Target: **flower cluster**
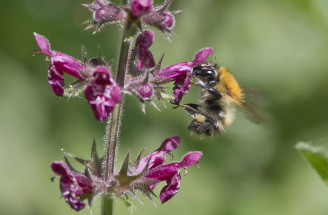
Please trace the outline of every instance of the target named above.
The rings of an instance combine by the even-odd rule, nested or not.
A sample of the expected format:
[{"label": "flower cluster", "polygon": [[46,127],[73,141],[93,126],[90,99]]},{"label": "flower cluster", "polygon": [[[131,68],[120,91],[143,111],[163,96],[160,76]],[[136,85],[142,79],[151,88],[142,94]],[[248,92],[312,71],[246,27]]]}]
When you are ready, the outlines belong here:
[{"label": "flower cluster", "polygon": [[124,22],[128,21],[131,22],[135,22],[141,30],[143,25],[147,25],[156,27],[164,33],[168,35],[171,33],[173,28],[175,24],[175,16],[181,11],[169,11],[168,8],[172,1],[168,1],[163,4],[158,6],[154,6],[152,0],[130,0],[127,5],[115,5],[109,1],[105,0],[96,0],[89,4],[84,4],[82,5],[92,12],[92,18],[86,23],[90,24],[85,29],[95,28],[94,33],[98,32],[105,24],[110,24]]},{"label": "flower cluster", "polygon": [[52,163],[51,167],[57,177],[60,177],[60,189],[65,200],[74,210],[81,210],[85,205],[83,202],[84,199],[88,199],[90,205],[95,196],[99,194],[110,195],[114,195],[118,198],[126,198],[126,194],[138,199],[135,191],[140,191],[152,200],[151,196],[155,194],[151,191],[161,182],[167,183],[161,190],[159,198],[163,204],[179,192],[181,180],[180,169],[189,167],[197,163],[202,156],[202,152],[189,152],[184,156],[180,162],[166,163],[166,155],[176,149],[180,142],[180,138],[176,136],[166,139],[158,149],[142,158],[140,153],[139,157],[131,164],[129,161],[129,153],[126,157],[120,170],[107,180],[102,179],[104,174],[101,165],[103,158],[99,158],[97,154],[95,144],[93,147],[92,158],[88,161],[76,159],[85,165],[85,172],[81,173],[74,170],[66,159],[66,163],[60,161],[56,161]]},{"label": "flower cluster", "polygon": [[41,51],[50,57],[50,63],[48,71],[48,82],[56,95],[60,97],[64,96],[64,88],[65,86],[63,77],[64,73],[71,75],[79,80],[78,84],[79,88],[85,87],[85,96],[91,106],[95,116],[95,118],[101,122],[108,116],[116,104],[121,102],[121,92],[119,87],[115,81],[111,78],[110,68],[105,65],[99,66],[95,66],[88,63],[84,64],[70,56],[63,53],[51,50],[49,40],[41,35],[34,33],[35,38],[39,46]]}]

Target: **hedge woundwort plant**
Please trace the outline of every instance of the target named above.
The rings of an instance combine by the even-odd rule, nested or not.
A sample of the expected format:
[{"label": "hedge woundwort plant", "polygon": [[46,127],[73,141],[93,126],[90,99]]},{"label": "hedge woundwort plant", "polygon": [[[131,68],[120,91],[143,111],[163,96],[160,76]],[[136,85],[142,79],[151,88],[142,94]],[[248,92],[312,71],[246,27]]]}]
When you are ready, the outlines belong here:
[{"label": "hedge woundwort plant", "polygon": [[[178,147],[181,139],[177,136],[173,136],[166,139],[158,149],[145,156],[140,155],[131,163],[128,152],[121,168],[117,171],[115,170],[117,147],[119,139],[122,111],[122,102],[126,94],[134,96],[140,101],[142,111],[145,112],[145,102],[148,102],[158,109],[154,100],[165,102],[163,96],[166,83],[174,82],[173,94],[170,103],[179,104],[183,96],[187,93],[192,82],[191,73],[194,67],[203,63],[212,52],[212,48],[206,48],[197,52],[193,60],[179,63],[162,68],[162,62],[164,55],[159,58],[155,58],[149,49],[154,41],[154,36],[152,32],[144,29],[148,26],[157,27],[168,39],[173,34],[172,30],[175,24],[175,16],[181,11],[169,11],[171,1],[167,1],[158,6],[154,6],[152,0],[130,0],[119,5],[115,5],[107,0],[96,0],[89,4],[82,4],[92,13],[92,17],[87,23],[86,29],[94,28],[94,33],[99,32],[107,24],[118,23],[123,29],[123,33],[115,78],[110,64],[106,62],[101,55],[96,58],[88,59],[84,47],[82,47],[82,59],[78,60],[70,56],[52,49],[47,38],[39,34],[33,33],[40,50],[34,52],[41,52],[49,56],[48,82],[56,96],[77,96],[83,93],[97,120],[101,122],[108,120],[106,131],[104,156],[98,157],[95,142],[93,145],[90,160],[75,158],[78,162],[84,165],[85,169],[83,173],[76,171],[70,164],[65,154],[65,161],[56,161],[51,164],[52,170],[60,180],[60,190],[65,201],[76,211],[82,210],[85,206],[84,200],[87,200],[90,208],[95,196],[100,195],[102,200],[102,214],[113,214],[113,199],[118,198],[128,201],[129,196],[138,200],[137,191],[142,193],[152,200],[153,190],[161,182],[166,183],[159,193],[159,199],[163,203],[171,199],[179,190],[181,180],[180,169],[197,164],[202,155],[202,152],[189,152],[178,162],[166,163],[166,155],[173,151]],[[76,81],[66,88],[64,80],[66,74],[76,77]]]}]

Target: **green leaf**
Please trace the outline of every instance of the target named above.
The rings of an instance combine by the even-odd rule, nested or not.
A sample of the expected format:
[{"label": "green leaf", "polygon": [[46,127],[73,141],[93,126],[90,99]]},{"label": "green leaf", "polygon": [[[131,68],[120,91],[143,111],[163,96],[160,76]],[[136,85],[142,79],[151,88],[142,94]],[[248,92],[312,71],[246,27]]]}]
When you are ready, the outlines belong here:
[{"label": "green leaf", "polygon": [[296,149],[300,151],[310,163],[312,166],[317,172],[321,177],[328,186],[328,152],[326,148],[324,147],[314,146],[309,143],[301,142],[300,142],[296,145]]}]

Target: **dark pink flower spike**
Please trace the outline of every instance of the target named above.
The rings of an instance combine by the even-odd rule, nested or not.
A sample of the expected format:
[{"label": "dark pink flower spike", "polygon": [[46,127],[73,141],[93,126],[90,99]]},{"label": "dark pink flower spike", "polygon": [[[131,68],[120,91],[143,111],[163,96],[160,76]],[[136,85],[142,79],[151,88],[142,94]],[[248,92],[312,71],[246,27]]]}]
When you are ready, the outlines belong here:
[{"label": "dark pink flower spike", "polygon": [[151,0],[132,0],[131,3],[131,12],[133,17],[136,18],[140,16],[148,14],[152,9],[153,1]]},{"label": "dark pink flower spike", "polygon": [[154,36],[152,32],[150,31],[144,31],[137,37],[136,41],[137,57],[137,65],[139,70],[143,69],[141,68],[145,68],[147,69],[155,67],[156,65],[154,58],[150,50],[149,49],[151,45],[152,45],[154,40]]},{"label": "dark pink flower spike", "polygon": [[109,70],[105,67],[98,67],[93,74],[94,78],[88,85],[85,90],[85,96],[91,106],[94,113],[96,119],[101,122],[108,117],[110,113],[113,109],[116,104],[121,102],[122,99],[120,87],[118,85],[111,77]]},{"label": "dark pink flower spike", "polygon": [[191,73],[193,69],[193,67],[198,65],[204,62],[209,55],[213,52],[213,48],[206,48],[198,51],[192,61],[189,61],[183,62],[166,67],[159,71],[158,76],[162,78],[168,79],[172,79],[172,81],[175,81],[173,91],[174,89],[173,95],[174,99],[171,102],[174,104],[179,104],[184,94],[185,95],[189,90],[190,84],[192,83],[191,78]]},{"label": "dark pink flower spike", "polygon": [[61,177],[60,180],[60,188],[62,195],[65,200],[74,210],[78,211],[83,209],[85,205],[79,198],[82,194],[91,194],[92,192],[92,181],[84,175],[78,172],[69,169],[69,168],[64,162],[58,161],[57,162],[53,162],[51,165],[52,170],[56,173],[56,175]]},{"label": "dark pink flower spike", "polygon": [[35,38],[42,52],[50,56],[50,63],[48,71],[48,82],[54,92],[57,96],[63,96],[64,92],[64,81],[63,74],[66,73],[75,77],[81,80],[85,79],[81,73],[81,71],[85,70],[85,66],[80,62],[72,57],[63,53],[51,50],[50,45],[48,39],[41,35],[34,33]]}]

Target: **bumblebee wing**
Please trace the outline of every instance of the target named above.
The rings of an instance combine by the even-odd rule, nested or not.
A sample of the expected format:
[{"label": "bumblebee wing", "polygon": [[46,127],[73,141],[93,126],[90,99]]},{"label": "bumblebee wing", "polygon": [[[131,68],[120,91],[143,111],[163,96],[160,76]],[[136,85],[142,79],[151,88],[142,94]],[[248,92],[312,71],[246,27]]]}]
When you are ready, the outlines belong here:
[{"label": "bumblebee wing", "polygon": [[270,103],[268,99],[263,96],[260,92],[255,89],[251,88],[244,88],[243,90],[245,95],[244,100],[244,101],[241,105],[241,109],[246,118],[251,121],[257,124],[265,122],[267,117],[265,117],[264,108],[268,106],[269,106]]}]

